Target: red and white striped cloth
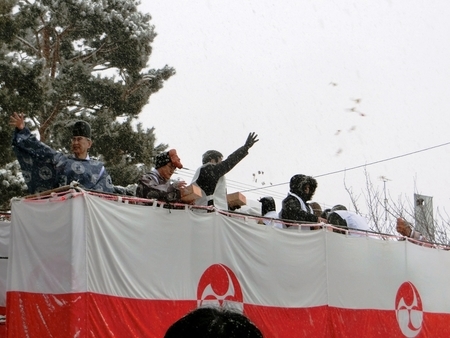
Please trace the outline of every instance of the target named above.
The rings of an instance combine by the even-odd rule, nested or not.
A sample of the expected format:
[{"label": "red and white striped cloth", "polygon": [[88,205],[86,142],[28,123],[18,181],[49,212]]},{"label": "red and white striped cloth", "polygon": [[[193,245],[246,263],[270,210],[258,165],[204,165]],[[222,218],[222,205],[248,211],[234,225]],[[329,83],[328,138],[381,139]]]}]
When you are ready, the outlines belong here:
[{"label": "red and white striped cloth", "polygon": [[7,281],[7,330],[10,337],[162,337],[169,326],[190,310],[205,304],[238,307],[263,331],[264,337],[450,337],[450,273],[450,252],[423,247],[406,241],[386,241],[370,237],[352,237],[324,230],[308,231],[292,231],[261,225],[252,219],[231,217],[220,213],[201,213],[117,202],[86,194],[76,194],[73,198],[49,200],[14,200],[12,204],[12,220]]}]

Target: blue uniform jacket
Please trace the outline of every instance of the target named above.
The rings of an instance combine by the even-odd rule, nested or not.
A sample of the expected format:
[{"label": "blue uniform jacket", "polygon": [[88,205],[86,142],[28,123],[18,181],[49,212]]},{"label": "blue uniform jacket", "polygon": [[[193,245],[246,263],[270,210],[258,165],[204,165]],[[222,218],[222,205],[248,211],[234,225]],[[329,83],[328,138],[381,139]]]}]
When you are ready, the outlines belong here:
[{"label": "blue uniform jacket", "polygon": [[31,194],[40,192],[52,189],[69,184],[73,181],[77,181],[80,185],[87,189],[109,192],[113,192],[113,186],[111,178],[104,167],[102,162],[92,159],[78,159],[72,155],[67,155],[56,151],[40,141],[26,127],[21,130],[15,129],[12,142],[13,150],[17,157],[26,183]]}]

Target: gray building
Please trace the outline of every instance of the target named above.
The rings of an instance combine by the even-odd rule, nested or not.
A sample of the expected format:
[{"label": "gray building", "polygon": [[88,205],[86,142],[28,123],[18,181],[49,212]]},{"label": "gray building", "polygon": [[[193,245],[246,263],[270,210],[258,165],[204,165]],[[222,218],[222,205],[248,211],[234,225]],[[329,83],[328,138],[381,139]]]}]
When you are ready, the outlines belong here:
[{"label": "gray building", "polygon": [[427,239],[431,241],[435,241],[435,230],[433,214],[433,197],[418,194],[414,194],[415,207],[414,208],[415,225],[415,229],[423,234]]}]

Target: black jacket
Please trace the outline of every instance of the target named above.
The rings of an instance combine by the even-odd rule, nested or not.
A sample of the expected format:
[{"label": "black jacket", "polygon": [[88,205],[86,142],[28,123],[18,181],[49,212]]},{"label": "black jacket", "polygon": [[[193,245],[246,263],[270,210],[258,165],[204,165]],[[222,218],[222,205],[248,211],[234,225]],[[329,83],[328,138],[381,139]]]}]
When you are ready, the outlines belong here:
[{"label": "black jacket", "polygon": [[248,155],[248,147],[242,146],[232,153],[226,159],[221,162],[216,164],[208,163],[202,166],[200,170],[199,175],[195,183],[204,191],[207,196],[211,195],[214,193],[218,180],[236,166],[244,157]]},{"label": "black jacket", "polygon": [[[297,221],[302,221],[311,222],[315,223],[318,222],[318,217],[312,213],[302,210],[301,205],[297,198],[289,194],[282,202],[282,208],[279,215],[281,219]],[[303,200],[306,206],[309,205]]]}]

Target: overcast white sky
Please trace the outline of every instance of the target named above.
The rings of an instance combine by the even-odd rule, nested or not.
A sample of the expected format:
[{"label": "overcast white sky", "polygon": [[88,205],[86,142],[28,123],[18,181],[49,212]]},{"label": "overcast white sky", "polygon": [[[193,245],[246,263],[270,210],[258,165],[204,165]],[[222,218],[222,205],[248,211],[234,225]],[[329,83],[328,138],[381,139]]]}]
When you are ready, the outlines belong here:
[{"label": "overcast white sky", "polygon": [[[358,194],[365,189],[364,168],[330,175],[325,174],[417,151],[449,142],[450,74],[450,4],[446,1],[395,0],[377,1],[249,0],[206,1],[144,0],[141,11],[150,13],[158,35],[154,41],[150,67],[160,68],[167,64],[176,68],[177,74],[167,81],[163,89],[153,96],[139,119],[147,127],[155,127],[157,141],[177,149],[183,163],[189,170],[174,176],[185,178],[189,183],[194,171],[201,163],[201,155],[208,149],[217,149],[227,156],[244,143],[249,132],[258,132],[260,141],[250,150],[250,154],[227,175],[229,192],[242,190],[249,200],[272,194],[279,207],[289,188],[287,183],[292,175],[300,173],[318,177],[319,186],[314,199],[324,208],[340,203],[350,207],[350,199],[344,187],[344,181]],[[376,189],[383,190],[383,182],[379,176],[388,177],[387,191],[396,201],[399,196],[412,198],[415,191],[435,198],[433,206],[450,210],[449,182],[450,176],[449,145],[366,167]],[[253,192],[245,191],[253,188],[261,189]]]}]

